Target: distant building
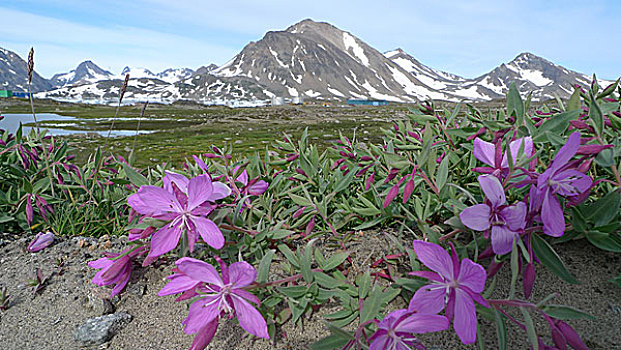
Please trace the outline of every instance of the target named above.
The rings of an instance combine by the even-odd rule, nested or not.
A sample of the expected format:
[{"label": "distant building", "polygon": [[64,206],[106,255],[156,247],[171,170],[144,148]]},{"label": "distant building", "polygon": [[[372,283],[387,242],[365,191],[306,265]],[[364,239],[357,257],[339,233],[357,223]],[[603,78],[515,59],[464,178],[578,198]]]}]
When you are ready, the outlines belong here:
[{"label": "distant building", "polygon": [[284,105],[285,102],[283,97],[272,97],[271,104],[273,106]]},{"label": "distant building", "polygon": [[298,96],[292,98],[292,102],[290,102],[294,105],[300,105],[304,104],[304,101],[302,97]]},{"label": "distant building", "polygon": [[353,99],[348,99],[347,102],[348,105],[357,106],[357,105],[376,106],[384,106],[388,105],[388,101],[384,100],[373,100]]},{"label": "distant building", "polygon": [[13,94],[11,90],[0,90],[0,97],[7,98],[9,98],[13,96]]},{"label": "distant building", "polygon": [[28,92],[24,92],[20,91],[18,92],[14,92],[12,93],[12,97],[21,98],[29,98],[31,94]]}]

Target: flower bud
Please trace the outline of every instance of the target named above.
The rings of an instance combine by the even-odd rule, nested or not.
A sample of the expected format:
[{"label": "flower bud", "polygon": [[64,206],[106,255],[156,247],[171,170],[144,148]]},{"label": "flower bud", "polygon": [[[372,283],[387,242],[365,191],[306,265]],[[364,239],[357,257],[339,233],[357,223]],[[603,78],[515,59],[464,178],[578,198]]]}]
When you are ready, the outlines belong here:
[{"label": "flower bud", "polygon": [[54,239],[54,235],[52,232],[48,232],[44,233],[43,232],[39,232],[35,237],[33,241],[28,245],[27,250],[32,253],[37,252],[45,248],[46,248],[52,244]]}]

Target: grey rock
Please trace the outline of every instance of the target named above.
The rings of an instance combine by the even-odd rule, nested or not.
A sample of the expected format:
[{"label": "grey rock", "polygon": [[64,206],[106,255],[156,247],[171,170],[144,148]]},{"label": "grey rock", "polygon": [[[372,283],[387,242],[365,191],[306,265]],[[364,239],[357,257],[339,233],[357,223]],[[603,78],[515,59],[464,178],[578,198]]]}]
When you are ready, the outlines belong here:
[{"label": "grey rock", "polygon": [[88,319],[74,331],[74,339],[86,346],[103,344],[111,339],[116,333],[127,325],[133,318],[129,313],[122,312],[112,314]]},{"label": "grey rock", "polygon": [[93,311],[97,315],[106,315],[115,312],[115,308],[110,299],[106,298],[102,298],[96,295],[88,294],[85,299],[85,304],[86,308]]}]

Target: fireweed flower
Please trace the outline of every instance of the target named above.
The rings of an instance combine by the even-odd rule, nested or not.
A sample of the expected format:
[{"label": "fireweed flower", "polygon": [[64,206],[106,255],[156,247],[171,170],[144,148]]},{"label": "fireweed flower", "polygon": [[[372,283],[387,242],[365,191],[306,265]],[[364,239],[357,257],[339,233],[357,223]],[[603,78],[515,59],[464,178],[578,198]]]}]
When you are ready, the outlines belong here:
[{"label": "fireweed flower", "polygon": [[[508,156],[506,151],[503,153],[500,145],[496,145],[482,140],[479,138],[474,139],[474,148],[473,153],[476,159],[477,159],[491,167],[481,167],[475,168],[475,171],[488,174],[494,174],[495,176],[506,175],[509,169]],[[534,154],[534,145],[531,137],[524,137],[511,142],[509,146],[514,164],[517,162],[519,156],[518,152],[523,146],[524,155],[529,158]]]},{"label": "fireweed flower", "polygon": [[488,199],[485,204],[478,204],[464,209],[460,214],[460,219],[465,226],[476,231],[488,231],[491,227],[491,242],[494,253],[501,255],[509,252],[512,248],[513,241],[518,235],[519,231],[523,230],[526,222],[525,220],[527,208],[524,202],[519,202],[512,205],[506,205],[506,197],[501,183],[496,177],[488,175],[482,175],[478,177],[481,188]]},{"label": "fireweed flower", "polygon": [[213,266],[205,262],[191,258],[185,257],[176,261],[177,268],[176,273],[168,277],[170,281],[157,295],[162,296],[189,292],[200,297],[190,306],[188,316],[183,322],[186,334],[198,333],[195,338],[191,349],[204,349],[212,339],[217,329],[219,319],[225,315],[229,315],[229,319],[236,316],[241,327],[246,331],[258,337],[269,339],[266,322],[258,310],[250,304],[260,305],[260,301],[256,296],[243,289],[253,283],[256,277],[256,270],[246,262],[236,262],[227,267],[225,263],[221,261],[222,273],[222,278]]},{"label": "fireweed flower", "polygon": [[488,303],[480,294],[484,289],[486,278],[486,273],[483,267],[467,258],[462,260],[460,265],[459,259],[453,247],[451,256],[441,247],[435,244],[416,240],[412,244],[419,260],[434,272],[426,271],[414,271],[409,274],[428,279],[432,283],[418,289],[411,301],[408,310],[411,311],[416,310],[420,313],[427,314],[435,314],[446,308],[446,317],[453,322],[453,326],[461,341],[465,344],[471,344],[476,340],[477,322],[474,300],[483,306],[489,307]]},{"label": "fireweed flower", "polygon": [[448,319],[444,316],[432,314],[423,314],[410,312],[406,309],[401,309],[392,312],[385,317],[378,325],[378,329],[369,339],[370,345],[369,350],[396,350],[425,349],[424,345],[414,336],[417,334],[439,331],[448,329],[449,325]]},{"label": "fireweed flower", "polygon": [[195,244],[198,240],[199,235],[208,244],[214,248],[219,249],[224,245],[224,237],[216,224],[206,217],[216,208],[211,203],[230,195],[230,189],[222,183],[213,183],[209,174],[200,175],[189,180],[184,175],[168,173],[163,179],[163,188],[152,186],[142,186],[139,191],[128,198],[128,204],[137,212],[146,216],[169,222],[153,234],[149,256],[151,258],[157,257],[170,251],[176,247],[182,234],[187,234],[189,248],[192,253]]},{"label": "fireweed flower", "polygon": [[27,250],[32,253],[37,252],[41,250],[46,248],[52,244],[54,239],[54,234],[51,232],[42,233],[44,232],[39,232],[35,237],[32,242],[28,245]]},{"label": "fireweed flower", "polygon": [[[102,269],[96,273],[92,281],[95,285],[102,286],[116,284],[112,291],[111,298],[120,293],[127,284],[130,278],[133,267],[133,259],[138,256],[144,253],[146,247],[143,246],[138,248],[132,247],[125,250],[121,253],[104,253],[105,257],[88,263],[89,268]],[[111,259],[121,256],[121,257],[114,260]]]},{"label": "fireweed flower", "polygon": [[536,186],[531,186],[530,193],[530,202],[531,210],[536,212],[541,210],[540,218],[543,223],[543,232],[549,236],[558,237],[563,235],[565,228],[565,221],[562,209],[557,195],[570,199],[580,196],[590,189],[592,183],[592,179],[575,168],[575,164],[570,163],[571,158],[576,154],[580,145],[580,132],[574,132],[569,137],[567,142],[558,152],[548,169],[538,177]]},{"label": "fireweed flower", "polygon": [[[236,181],[242,183],[243,187],[239,189],[241,196],[253,195],[258,196],[262,194],[266,191],[269,186],[267,182],[258,179],[258,177],[249,180],[248,171],[244,169],[240,175],[236,179]],[[235,167],[232,174],[234,174],[238,171],[239,167]]]}]

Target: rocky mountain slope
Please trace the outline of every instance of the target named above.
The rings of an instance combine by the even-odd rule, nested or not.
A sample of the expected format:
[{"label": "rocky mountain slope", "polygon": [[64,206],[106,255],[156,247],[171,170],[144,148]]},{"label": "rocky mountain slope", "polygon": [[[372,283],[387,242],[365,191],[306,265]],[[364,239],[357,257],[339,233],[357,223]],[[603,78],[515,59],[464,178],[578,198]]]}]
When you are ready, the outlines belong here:
[{"label": "rocky mountain slope", "polygon": [[[27,81],[28,83],[27,63],[20,56],[13,52],[6,49],[0,48],[0,89],[5,89],[17,91],[28,91]],[[33,92],[45,91],[51,89],[52,85],[48,80],[43,78],[34,71],[31,86]]]},{"label": "rocky mountain slope", "polygon": [[61,87],[75,85],[81,85],[87,83],[91,83],[103,80],[107,80],[113,78],[114,74],[101,68],[91,61],[87,60],[79,64],[77,68],[67,73],[56,74],[50,79],[50,83],[55,87]]}]

